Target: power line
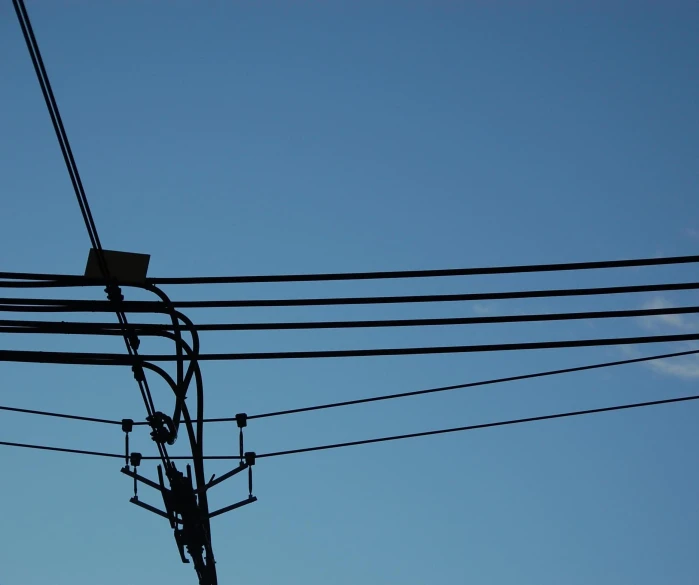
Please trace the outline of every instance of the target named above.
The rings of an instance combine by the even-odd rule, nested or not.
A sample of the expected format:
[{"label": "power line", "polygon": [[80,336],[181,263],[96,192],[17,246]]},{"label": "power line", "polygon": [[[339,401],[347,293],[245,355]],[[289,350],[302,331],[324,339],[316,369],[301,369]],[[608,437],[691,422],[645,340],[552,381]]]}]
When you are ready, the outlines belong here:
[{"label": "power line", "polygon": [[93,451],[76,449],[65,448],[50,446],[23,443],[0,441],[0,446],[4,446],[37,450],[77,454],[109,458],[118,458],[123,459],[125,454],[117,454]]},{"label": "power line", "polygon": [[26,7],[23,0],[12,0],[35,71],[56,135],[78,202],[93,248],[101,248],[99,237],[94,228],[94,224],[82,183],[62,119],[41,54]]},{"label": "power line", "polygon": [[[25,4],[23,0],[12,0],[15,10],[35,71],[71,181],[92,246],[96,252],[101,272],[107,281],[111,280],[103,250],[85,191],[70,144],[41,54]],[[117,316],[122,332],[127,351],[130,356],[138,356],[138,350],[127,330],[128,324],[126,314],[119,307],[117,297],[122,296],[117,286],[108,286],[106,290]],[[141,375],[135,377],[149,416],[155,414],[155,408],[146,377]],[[162,444],[158,444],[158,449],[161,454],[163,463],[167,463],[167,448]]]},{"label": "power line", "polygon": [[[171,301],[174,308],[243,308],[266,307],[319,306],[390,304],[452,302],[568,297],[693,290],[699,290],[699,282],[584,288],[450,294],[361,297],[311,298],[291,299],[256,299]],[[0,311],[11,310],[50,312],[112,312],[113,308],[108,301],[54,299],[0,298]],[[160,303],[151,301],[122,301],[123,310],[130,312],[165,312]],[[22,309],[11,309],[17,305],[21,305]]]},{"label": "power line", "polygon": [[312,452],[385,442],[459,432],[527,423],[616,411],[698,400],[699,395],[675,398],[607,407],[516,419],[450,428],[370,439],[317,446],[259,454],[256,458],[265,458]]},{"label": "power line", "polygon": [[[471,388],[572,373],[671,358],[699,354],[699,350],[684,351],[629,359],[605,362],[573,367],[477,381],[392,394],[317,405],[250,415],[246,416],[248,420],[267,418],[369,403],[442,392],[458,389]],[[120,425],[122,421],[51,412],[4,406],[0,406],[0,410],[52,417],[70,419],[114,425]],[[204,423],[213,423],[236,422],[235,417],[204,418]],[[133,425],[146,425],[146,422],[135,421]]]},{"label": "power line", "polygon": [[[342,407],[437,393],[459,389],[464,389],[559,375],[631,364],[683,356],[699,354],[699,350],[686,351],[599,363],[573,367],[491,379],[419,390],[323,404],[258,414],[248,415],[248,420],[267,418]],[[233,416],[229,418],[215,418],[207,419],[207,422],[232,422],[236,420]]]},{"label": "power line", "polygon": [[[699,339],[699,333],[692,334],[668,335],[552,341],[450,346],[367,349],[276,352],[228,353],[199,354],[196,361],[280,360],[285,359],[316,359],[445,354],[460,353],[472,353],[592,347],[695,341]],[[0,350],[0,361],[28,363],[121,366],[134,364],[133,358],[119,354],[107,353],[60,352],[14,350]],[[161,354],[141,355],[140,359],[149,362],[169,362],[178,360],[177,356]],[[185,361],[192,358],[184,356]]]},{"label": "power line", "polygon": [[[356,446],[453,433],[551,420],[609,412],[641,408],[699,400],[699,395],[690,396],[628,404],[545,415],[485,423],[398,435],[347,442],[329,444],[303,448],[264,453],[255,455],[258,459],[276,457]],[[14,447],[113,458],[123,458],[124,454],[108,453],[31,444],[0,441],[0,445]],[[202,458],[206,460],[240,460],[240,455],[209,455]],[[160,460],[160,456],[144,456],[142,460]],[[171,456],[172,459],[189,460],[192,456]]]},{"label": "power line", "polygon": [[[157,413],[146,375],[138,357],[138,347],[140,343],[136,335],[129,331],[126,313],[120,304],[123,299],[120,288],[116,282],[112,281],[108,264],[98,235],[96,226],[59,111],[24,2],[24,0],[12,0],[54,128],[93,248],[96,253],[101,274],[107,282],[106,294],[116,313],[129,357],[133,362],[134,377],[137,383],[149,417],[154,425],[153,437],[156,443],[160,458],[167,470],[171,468],[165,441],[156,439],[155,421],[163,419],[161,413]],[[202,585],[216,585],[217,581],[214,559],[210,536],[209,515],[204,473],[202,460],[195,457],[202,447],[202,438],[199,434],[199,442],[192,440],[192,450],[197,488],[196,503],[201,516],[197,521],[204,536],[200,544],[205,552],[205,562],[197,547],[187,547]],[[191,421],[185,420],[190,436],[194,437],[193,429]],[[199,397],[198,418],[201,422],[203,406]],[[178,407],[183,399],[176,390],[175,394]],[[208,577],[204,577],[201,568],[203,564]],[[203,429],[200,423],[198,431]],[[157,420],[156,414],[162,418]]]},{"label": "power line", "polygon": [[[699,306],[687,306],[645,309],[575,312],[544,314],[485,316],[449,318],[333,321],[307,322],[233,323],[218,323],[200,324],[196,326],[197,331],[311,330],[316,329],[341,329],[440,326],[560,321],[573,320],[623,318],[699,313]],[[0,320],[0,333],[10,333],[113,334],[121,334],[119,327],[112,323],[16,320]],[[131,327],[138,335],[172,331],[176,328],[171,325],[148,323],[130,323]]]},{"label": "power line", "polygon": [[[150,277],[147,282],[158,285],[185,285],[253,283],[308,282],[420,278],[508,274],[587,270],[684,264],[699,262],[699,255],[690,255],[661,258],[647,258],[622,260],[562,263],[447,269],[330,273],[267,275],[250,275],[203,277]],[[77,282],[85,277],[74,275],[38,273],[0,272],[0,279],[47,281],[48,286],[60,286],[59,282]]]},{"label": "power line", "polygon": [[37,410],[5,406],[0,406],[0,411],[4,411],[35,415],[48,417],[84,421],[91,422],[114,425],[120,425],[121,421],[108,419],[75,415],[54,412]]},{"label": "power line", "polygon": [[169,284],[187,285],[206,284],[261,283],[365,280],[413,278],[422,278],[506,274],[618,268],[679,264],[699,262],[699,255],[662,258],[652,258],[625,260],[545,264],[471,268],[391,271],[336,273],[271,275],[206,277],[160,277],[150,278],[149,282],[160,285]]}]

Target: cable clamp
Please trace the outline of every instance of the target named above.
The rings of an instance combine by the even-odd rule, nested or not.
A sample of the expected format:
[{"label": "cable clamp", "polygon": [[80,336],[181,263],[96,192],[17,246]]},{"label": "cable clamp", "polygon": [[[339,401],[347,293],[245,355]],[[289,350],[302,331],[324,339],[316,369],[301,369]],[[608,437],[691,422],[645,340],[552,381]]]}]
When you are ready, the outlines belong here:
[{"label": "cable clamp", "polygon": [[115,303],[119,303],[124,301],[124,297],[122,293],[121,289],[118,285],[114,283],[110,283],[104,290],[107,295],[108,300]]},{"label": "cable clamp", "polygon": [[247,427],[247,423],[248,415],[245,413],[239,413],[235,415],[235,419],[238,427],[242,429],[243,428]]},{"label": "cable clamp", "polygon": [[141,383],[145,381],[145,373],[141,363],[137,363],[132,366],[132,370],[134,377],[136,381]]},{"label": "cable clamp", "polygon": [[132,432],[134,423],[135,422],[131,419],[122,419],[121,425],[122,427],[122,431],[128,434],[128,433]]},{"label": "cable clamp", "polygon": [[171,417],[161,412],[156,412],[152,415],[147,417],[146,419],[152,429],[151,438],[158,444],[166,443],[173,446],[177,438],[177,431]]}]

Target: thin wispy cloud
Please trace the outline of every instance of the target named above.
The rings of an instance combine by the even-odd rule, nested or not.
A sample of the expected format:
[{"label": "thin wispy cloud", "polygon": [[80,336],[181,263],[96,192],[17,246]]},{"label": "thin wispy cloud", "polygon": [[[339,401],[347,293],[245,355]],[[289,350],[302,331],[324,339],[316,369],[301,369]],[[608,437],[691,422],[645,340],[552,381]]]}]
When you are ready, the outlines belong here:
[{"label": "thin wispy cloud", "polygon": [[488,315],[493,313],[492,307],[484,303],[475,303],[472,307],[474,313],[479,316],[483,316]]},{"label": "thin wispy cloud", "polygon": [[699,240],[699,229],[691,228],[686,228],[684,231],[685,236],[691,239],[698,240]]},{"label": "thin wispy cloud", "polygon": [[[678,314],[670,314],[666,315],[659,315],[642,317],[641,322],[642,326],[647,329],[655,330],[663,328],[671,328],[681,330],[688,330],[697,328],[697,325],[690,320],[684,315]],[[643,305],[642,309],[661,309],[674,307],[674,305],[662,297],[656,297]]]},{"label": "thin wispy cloud", "polygon": [[[645,362],[645,366],[660,374],[683,379],[699,379],[699,354]],[[685,315],[675,314],[671,315],[659,315],[641,318],[639,324],[646,329],[656,331],[694,331],[699,330],[699,323]],[[643,309],[656,309],[671,308],[675,306],[664,297],[656,297],[643,305]],[[624,354],[634,357],[638,357],[642,355],[635,346],[623,347]],[[677,351],[699,350],[699,344],[693,343],[686,343]]]},{"label": "thin wispy cloud", "polygon": [[[699,354],[644,362],[644,366],[660,374],[683,379],[699,379]],[[636,346],[622,346],[622,351],[627,357],[632,358],[641,357],[641,353]],[[677,351],[682,351],[699,350],[699,344],[686,343]]]},{"label": "thin wispy cloud", "polygon": [[649,362],[649,366],[655,371],[659,373],[681,378],[686,379],[695,379],[699,378],[699,355],[687,356],[679,358],[672,358],[678,361],[666,360],[660,360]]}]

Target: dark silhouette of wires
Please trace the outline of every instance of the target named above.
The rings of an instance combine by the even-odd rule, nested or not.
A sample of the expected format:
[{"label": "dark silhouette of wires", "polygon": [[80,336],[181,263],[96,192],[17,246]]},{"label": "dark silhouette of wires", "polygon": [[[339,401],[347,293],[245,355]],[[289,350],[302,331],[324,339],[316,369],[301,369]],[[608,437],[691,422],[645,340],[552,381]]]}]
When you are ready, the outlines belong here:
[{"label": "dark silhouette of wires", "polygon": [[417,278],[486,275],[567,271],[667,265],[699,262],[699,255],[661,258],[565,263],[471,268],[391,271],[336,273],[241,276],[201,277],[158,277],[149,279],[153,284],[164,285],[230,284],[241,283],[311,282]]},{"label": "dark silhouette of wires", "polygon": [[[281,352],[223,353],[199,354],[197,361],[279,360],[300,359],[354,358],[365,357],[495,352],[611,346],[694,341],[699,340],[699,333],[690,334],[588,339],[474,345],[394,348]],[[16,350],[0,350],[0,361],[27,363],[45,363],[79,365],[134,366],[133,357],[110,353],[63,352]],[[141,359],[151,363],[177,361],[177,356],[161,354],[140,356]],[[184,356],[184,360],[189,360],[189,356]]]},{"label": "dark silhouette of wires", "polygon": [[[122,297],[117,285],[111,282],[110,275],[96,226],[79,172],[51,85],[24,1],[25,0],[12,0],[15,10],[54,129],[93,249],[97,252],[98,263],[102,274],[109,283],[106,290],[119,321],[127,351],[130,356],[138,356],[138,345],[128,331],[128,323],[126,315],[119,305],[119,301]],[[146,376],[135,375],[147,412],[152,417],[156,411]],[[158,448],[164,464],[168,462],[166,445],[158,443]]]},{"label": "dark silhouette of wires", "polygon": [[[536,290],[453,294],[357,297],[313,298],[287,299],[246,299],[222,300],[172,301],[172,306],[176,308],[234,308],[320,306],[368,305],[478,301],[590,296],[690,290],[699,290],[698,282],[622,286],[563,289]],[[36,306],[38,312],[42,306],[45,311],[64,312],[68,311],[99,312],[114,308],[108,302],[58,299],[0,298],[0,310],[19,310],[10,307],[22,305],[22,311]],[[122,301],[123,310],[130,312],[147,312],[156,311],[158,303],[150,301]]]},{"label": "dark silhouette of wires", "polygon": [[[454,390],[501,384],[510,382],[561,375],[572,373],[672,358],[699,354],[699,350],[690,350],[686,351],[604,362],[572,367],[477,381],[406,392],[335,402],[257,414],[248,415],[247,420],[261,419],[350,406],[436,393]],[[0,410],[28,414],[114,425],[120,425],[122,421],[36,410],[5,406],[0,406]],[[220,417],[216,418],[204,418],[203,423],[215,423],[236,422],[236,417]],[[146,425],[146,422],[136,421],[133,425]]]},{"label": "dark silhouette of wires", "polygon": [[[150,277],[146,282],[157,285],[190,285],[213,284],[307,282],[400,279],[513,274],[588,270],[673,265],[699,262],[699,255],[689,255],[660,258],[647,258],[623,260],[578,262],[467,268],[361,272],[269,275],[247,275],[204,277]],[[0,272],[0,279],[11,279],[31,281],[45,281],[48,286],[56,286],[49,281],[65,281],[81,277],[73,275],[6,272]]]},{"label": "dark silhouette of wires", "polygon": [[[459,389],[465,389],[500,384],[517,381],[554,376],[625,365],[699,354],[699,350],[692,350],[688,351],[678,352],[635,358],[597,363],[572,367],[477,381],[406,392],[357,399],[296,408],[257,414],[248,415],[248,420],[268,418],[350,406],[423,395],[437,393]],[[231,422],[237,420],[233,417],[227,418],[210,418],[205,422]]]},{"label": "dark silhouette of wires", "polygon": [[[121,421],[102,418],[93,417],[69,414],[46,411],[5,406],[0,406],[0,411],[4,411],[41,416],[63,419],[82,421],[113,425],[121,425]],[[148,424],[144,422],[138,424]]]},{"label": "dark silhouette of wires", "polygon": [[[669,404],[673,404],[699,400],[699,395],[689,396],[604,407],[514,419],[456,427],[446,428],[420,432],[329,444],[257,454],[257,459],[268,458],[322,451],[394,441],[485,429],[582,416],[610,412],[643,408]],[[21,443],[0,442],[0,445],[14,447],[113,458],[123,458],[123,454],[116,454]],[[240,459],[240,455],[217,455],[213,456],[203,456],[204,460],[235,460]],[[188,456],[173,456],[172,459],[192,459]],[[153,456],[144,456],[143,460],[152,460],[160,458]]]},{"label": "dark silhouette of wires", "polygon": [[[644,309],[574,312],[543,314],[505,315],[494,315],[448,318],[332,321],[308,322],[231,323],[212,323],[196,325],[196,331],[236,331],[338,329],[412,327],[516,323],[643,317],[699,313],[699,306],[687,306]],[[111,323],[17,320],[0,320],[0,333],[90,334],[99,335],[120,335],[122,330],[116,325]],[[130,323],[131,328],[140,335],[155,334],[173,330],[174,326],[149,323]]]},{"label": "dark silhouette of wires", "polygon": [[699,395],[690,396],[605,407],[515,419],[428,431],[347,442],[258,454],[257,458],[267,458],[335,449],[415,438],[498,427],[580,416],[640,408],[699,400]]}]

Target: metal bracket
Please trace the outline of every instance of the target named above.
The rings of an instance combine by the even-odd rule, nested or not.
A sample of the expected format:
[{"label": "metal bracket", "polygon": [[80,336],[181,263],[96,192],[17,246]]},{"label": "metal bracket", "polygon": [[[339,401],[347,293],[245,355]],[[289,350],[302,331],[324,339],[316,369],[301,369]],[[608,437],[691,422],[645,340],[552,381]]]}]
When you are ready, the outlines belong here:
[{"label": "metal bracket", "polygon": [[234,476],[248,468],[248,464],[241,462],[239,466],[232,470],[217,478],[213,475],[211,479],[206,485],[207,490],[224,481],[229,478]]},{"label": "metal bracket", "polygon": [[134,504],[146,510],[156,514],[167,519],[169,519],[166,513],[150,505],[140,501],[136,495],[130,499],[130,503]]},{"label": "metal bracket", "polygon": [[122,473],[137,480],[144,484],[157,490],[163,492],[164,488],[160,485],[147,478],[144,477],[133,471],[129,468],[125,466],[121,470]]},{"label": "metal bracket", "polygon": [[239,508],[257,501],[257,497],[252,496],[251,497],[226,507],[220,509],[210,513],[208,518],[211,518]]}]

